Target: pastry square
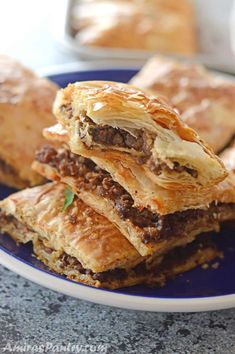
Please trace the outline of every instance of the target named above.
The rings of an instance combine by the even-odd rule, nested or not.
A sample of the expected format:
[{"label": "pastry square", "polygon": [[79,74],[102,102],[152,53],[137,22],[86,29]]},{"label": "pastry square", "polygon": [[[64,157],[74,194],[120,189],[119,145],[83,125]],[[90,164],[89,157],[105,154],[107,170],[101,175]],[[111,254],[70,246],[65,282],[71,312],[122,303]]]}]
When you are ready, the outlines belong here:
[{"label": "pastry square", "polygon": [[166,280],[206,262],[221,255],[210,240],[206,236],[186,247],[178,248],[166,255],[155,257],[141,257],[135,249],[119,231],[116,227],[105,218],[97,213],[75,196],[68,208],[64,209],[66,197],[66,186],[62,184],[51,183],[25,190],[11,195],[0,203],[0,230],[7,233],[18,242],[26,243],[32,240],[34,251],[38,258],[56,272],[65,275],[70,279],[89,285],[113,289],[143,283],[153,286],[161,286],[165,284]]},{"label": "pastry square", "polygon": [[33,160],[35,152],[45,141],[42,135],[42,129],[55,122],[52,112],[52,106],[58,87],[47,79],[39,77],[30,70],[24,67],[15,60],[0,54],[0,158],[0,182],[7,185],[18,188],[22,188],[41,183],[44,179],[31,169],[31,164]]},{"label": "pastry square", "polygon": [[176,108],[184,122],[197,131],[201,138],[211,146],[216,153],[220,152],[230,141],[235,133],[235,85],[233,81],[220,77],[201,66],[193,64],[188,64],[163,57],[152,57],[144,66],[137,75],[132,78],[130,82],[131,84],[146,90],[154,95],[162,95],[167,98],[172,106]]}]

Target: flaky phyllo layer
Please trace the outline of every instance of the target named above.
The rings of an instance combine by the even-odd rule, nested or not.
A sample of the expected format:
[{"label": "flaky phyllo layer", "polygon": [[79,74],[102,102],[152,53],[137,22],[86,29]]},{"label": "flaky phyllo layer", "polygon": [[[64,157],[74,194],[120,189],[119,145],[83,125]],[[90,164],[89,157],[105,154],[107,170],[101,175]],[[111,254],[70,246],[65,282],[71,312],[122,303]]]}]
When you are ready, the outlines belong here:
[{"label": "flaky phyllo layer", "polygon": [[[48,179],[62,182],[70,186],[73,191],[87,204],[99,213],[105,216],[119,228],[122,233],[134,246],[142,256],[156,253],[161,254],[166,252],[170,249],[193,241],[196,236],[203,232],[212,231],[218,231],[222,222],[229,220],[234,219],[235,213],[234,194],[228,193],[228,189],[231,190],[231,184],[222,183],[220,190],[216,189],[211,203],[200,208],[188,209],[184,211],[172,213],[163,216],[146,208],[139,209],[135,206],[134,201],[130,194],[119,184],[112,179],[109,173],[101,169],[91,160],[72,153],[64,147],[58,148],[48,145],[37,152],[35,161],[33,166],[36,171]],[[227,191],[230,199],[224,200]]]},{"label": "flaky phyllo layer", "polygon": [[77,198],[75,197],[72,204],[64,211],[63,207],[65,198],[65,186],[61,184],[55,184],[51,183],[43,186],[25,190],[11,195],[0,203],[0,230],[9,234],[18,242],[24,243],[32,241],[35,253],[45,264],[58,273],[64,274],[69,278],[93,286],[100,287],[115,288],[143,283],[162,286],[166,280],[195,267],[221,255],[208,237],[204,236],[186,247],[179,247],[164,256],[152,257],[141,257],[135,249],[109,221],[96,213]]},{"label": "flaky phyllo layer", "polygon": [[119,83],[96,81],[71,84],[66,88],[59,91],[54,106],[54,112],[59,122],[68,130],[69,144],[72,151],[92,158],[99,157],[98,152],[105,151],[106,158],[111,160],[116,158],[122,160],[124,166],[132,166],[133,174],[145,175],[149,183],[155,183],[159,186],[169,189],[189,188],[193,189],[215,184],[224,179],[226,174],[223,164],[213,153],[211,149],[201,141],[196,132],[184,125],[175,111],[165,102],[158,98],[149,97],[142,91],[131,86]]}]

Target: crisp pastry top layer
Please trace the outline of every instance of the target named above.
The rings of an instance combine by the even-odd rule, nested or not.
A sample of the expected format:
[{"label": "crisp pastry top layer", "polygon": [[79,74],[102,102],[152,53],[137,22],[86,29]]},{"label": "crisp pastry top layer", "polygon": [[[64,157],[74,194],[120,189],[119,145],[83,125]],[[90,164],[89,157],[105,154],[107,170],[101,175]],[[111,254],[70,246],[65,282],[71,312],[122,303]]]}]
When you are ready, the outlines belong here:
[{"label": "crisp pastry top layer", "polygon": [[47,79],[40,78],[30,70],[24,67],[15,60],[1,54],[0,59],[0,135],[0,159],[13,170],[15,174],[24,182],[23,185],[32,185],[42,181],[41,177],[34,172],[31,168],[35,150],[42,145],[45,141],[42,135],[42,129],[56,122],[52,113],[52,104],[56,94],[58,87]]},{"label": "crisp pastry top layer", "polygon": [[155,95],[164,95],[169,101],[173,107],[177,108],[183,121],[198,132],[199,135],[217,152],[221,150],[229,141],[235,133],[235,83],[211,73],[201,66],[190,64],[181,63],[168,58],[160,57],[152,57],[144,66],[141,70],[130,82],[132,84],[147,90]]},{"label": "crisp pastry top layer", "polygon": [[71,205],[63,212],[63,207],[65,199],[65,193],[66,185],[50,183],[42,186],[26,189],[22,191],[11,195],[0,203],[0,207],[5,213],[13,216],[29,228],[39,234],[42,239],[49,240],[50,246],[57,250],[62,250],[72,256],[77,258],[84,268],[89,269],[95,272],[101,272],[115,268],[124,268],[134,266],[143,259],[135,249],[112,223],[89,207],[76,197]]},{"label": "crisp pastry top layer", "polygon": [[196,38],[192,5],[190,0],[183,0],[179,1],[171,0],[102,0],[92,0],[90,1],[80,1],[78,5],[73,9],[72,22],[72,27],[76,37],[82,45],[106,47],[107,48],[122,48],[135,49],[156,50],[162,52],[193,54],[196,50]]},{"label": "crisp pastry top layer", "polygon": [[97,156],[100,151],[106,150],[105,157],[122,160],[125,165],[131,165],[153,183],[167,189],[197,188],[214,185],[226,177],[226,172],[222,163],[207,145],[202,142],[197,133],[182,122],[179,116],[163,99],[150,96],[139,89],[126,84],[101,81],[90,81],[71,84],[58,92],[54,105],[54,113],[64,128],[68,130],[70,147],[73,152],[83,155],[87,153],[92,158]]}]

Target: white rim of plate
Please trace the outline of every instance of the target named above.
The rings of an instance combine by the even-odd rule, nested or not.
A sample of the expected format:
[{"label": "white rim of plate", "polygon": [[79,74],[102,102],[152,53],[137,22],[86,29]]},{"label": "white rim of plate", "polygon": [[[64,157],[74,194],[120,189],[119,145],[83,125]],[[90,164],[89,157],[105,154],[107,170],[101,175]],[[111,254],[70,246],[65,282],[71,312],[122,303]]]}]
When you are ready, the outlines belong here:
[{"label": "white rim of plate", "polygon": [[101,289],[97,289],[62,278],[55,274],[51,274],[43,270],[37,268],[9,254],[3,250],[0,250],[0,263],[7,268],[16,273],[33,282],[50,289],[73,297],[103,305],[106,305],[120,308],[145,311],[158,312],[194,312],[218,310],[235,307],[235,294],[210,297],[186,298],[159,298],[147,297],[117,293]]}]

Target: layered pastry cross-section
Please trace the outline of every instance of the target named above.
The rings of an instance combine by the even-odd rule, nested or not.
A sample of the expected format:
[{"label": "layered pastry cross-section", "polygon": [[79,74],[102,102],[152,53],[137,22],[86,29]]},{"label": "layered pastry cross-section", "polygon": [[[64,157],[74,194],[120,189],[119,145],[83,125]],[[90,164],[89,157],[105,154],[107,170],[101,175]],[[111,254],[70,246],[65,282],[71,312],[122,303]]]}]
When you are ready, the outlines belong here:
[{"label": "layered pastry cross-section", "polygon": [[224,179],[226,174],[223,164],[213,153],[211,149],[201,141],[197,133],[184,124],[174,110],[166,103],[159,98],[155,98],[147,95],[142,91],[126,84],[98,81],[72,83],[58,92],[54,105],[54,111],[55,115],[64,128],[68,130],[69,144],[71,151],[92,159],[101,167],[110,172],[113,178],[126,188],[129,181],[135,179],[142,188],[136,188],[136,199],[140,190],[145,188],[145,194],[152,190],[154,185],[168,189],[176,190],[181,189],[196,189],[213,185]]},{"label": "layered pastry cross-section", "polygon": [[[149,97],[137,89],[120,83],[94,82],[83,82],[74,84],[59,92],[53,109],[60,124],[43,131],[47,139],[61,144],[60,148],[45,146],[37,152],[33,167],[39,173],[51,180],[63,182],[70,186],[74,193],[97,212],[108,218],[134,246],[142,256],[167,253],[170,249],[192,242],[201,232],[218,231],[222,222],[233,219],[235,215],[234,192],[230,193],[234,184],[234,178],[232,174],[223,181],[227,174],[222,161],[203,143],[195,132],[183,124],[175,112],[165,103],[160,100]],[[171,170],[165,166],[160,174],[150,179],[152,173],[147,161],[154,159],[156,151],[159,157],[163,151],[167,157],[168,153],[162,148],[161,143],[172,144],[175,156],[184,156],[173,164],[184,162],[184,167]],[[145,151],[142,145],[138,149],[123,147],[125,141],[143,142],[141,136],[145,137],[148,144],[148,158],[142,165],[139,161]],[[95,135],[108,137],[109,142],[96,142]],[[194,176],[184,169],[187,164],[187,169],[200,167]],[[118,141],[115,134],[123,139]],[[178,181],[173,187],[172,181]],[[185,179],[185,174],[191,177]],[[166,181],[165,186],[160,182]],[[192,160],[197,162],[194,166]],[[229,192],[225,196],[225,190]]]},{"label": "layered pastry cross-section", "polygon": [[192,242],[200,233],[211,231],[219,231],[221,223],[227,220],[231,220],[235,218],[235,176],[231,173],[225,180],[211,190],[212,196],[212,202],[208,205],[204,204],[201,208],[193,208],[164,215],[154,212],[147,208],[140,209],[135,206],[134,201],[130,194],[118,183],[113,180],[108,172],[100,168],[91,160],[70,152],[67,147],[56,148],[47,144],[37,152],[33,166],[36,171],[51,180],[60,181],[68,185],[82,200],[99,213],[105,216],[118,227],[124,236],[131,242],[141,255],[158,254],[165,253],[172,248]]},{"label": "layered pastry cross-section", "polygon": [[166,280],[206,262],[208,262],[221,254],[214,245],[209,236],[205,236],[185,247],[177,248],[166,255],[153,258],[141,257],[132,245],[122,235],[117,228],[105,218],[97,213],[76,197],[66,211],[64,207],[66,186],[62,184],[50,183],[45,185],[28,189],[14,194],[0,202],[0,230],[9,234],[12,238],[21,243],[32,242],[35,254],[51,269],[58,273],[66,275],[70,279],[89,285],[111,289],[143,283],[153,286],[163,286]]}]

